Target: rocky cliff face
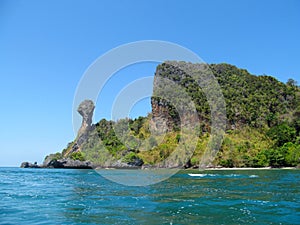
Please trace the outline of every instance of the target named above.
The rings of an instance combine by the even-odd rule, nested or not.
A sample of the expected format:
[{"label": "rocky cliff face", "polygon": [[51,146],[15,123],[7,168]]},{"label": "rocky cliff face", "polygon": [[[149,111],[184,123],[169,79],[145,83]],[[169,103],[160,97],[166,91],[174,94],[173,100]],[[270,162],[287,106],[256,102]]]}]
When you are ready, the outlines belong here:
[{"label": "rocky cliff face", "polygon": [[160,133],[164,133],[170,131],[177,128],[180,124],[180,119],[178,115],[177,114],[172,118],[170,114],[171,110],[173,110],[166,100],[152,97],[151,100],[152,113],[151,130],[159,134]]},{"label": "rocky cliff face", "polygon": [[[202,67],[195,64],[175,62],[166,62],[158,66],[155,75],[154,82],[153,97],[151,98],[152,114],[152,121],[151,128],[160,133],[167,132],[180,129],[180,127],[185,127],[191,124],[199,123],[199,119],[206,125],[210,118],[205,118],[199,114],[195,113],[198,104],[201,100],[203,104],[207,104],[205,96],[201,91],[198,86],[189,74],[189,70],[196,71],[201,71]],[[209,106],[207,106],[207,112],[209,112]],[[207,125],[206,129],[209,129]]]}]

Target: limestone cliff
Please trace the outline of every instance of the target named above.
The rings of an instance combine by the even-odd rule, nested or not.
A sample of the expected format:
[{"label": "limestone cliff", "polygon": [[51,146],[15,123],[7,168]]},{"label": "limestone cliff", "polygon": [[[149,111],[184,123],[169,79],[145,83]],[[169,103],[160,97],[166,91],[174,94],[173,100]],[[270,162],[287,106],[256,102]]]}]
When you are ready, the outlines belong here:
[{"label": "limestone cliff", "polygon": [[[201,64],[195,64],[180,62],[169,61],[162,64],[157,67],[154,79],[154,84],[153,95],[151,99],[152,115],[152,127],[161,132],[167,131],[167,132],[179,130],[183,127],[187,126],[191,123],[199,123],[199,119],[205,131],[209,130],[209,113],[210,111],[205,96],[196,81],[192,78],[191,74],[196,72],[201,73],[203,69]],[[198,115],[192,112],[198,109],[200,104],[205,105],[206,109],[205,116],[198,111]]]},{"label": "limestone cliff", "polygon": [[85,100],[79,104],[77,111],[82,117],[82,123],[80,128],[78,131],[77,136],[75,140],[64,154],[65,157],[71,154],[72,153],[79,151],[81,146],[87,139],[89,135],[90,131],[92,131],[94,127],[93,128],[92,121],[93,114],[95,107],[95,106],[92,100]]}]

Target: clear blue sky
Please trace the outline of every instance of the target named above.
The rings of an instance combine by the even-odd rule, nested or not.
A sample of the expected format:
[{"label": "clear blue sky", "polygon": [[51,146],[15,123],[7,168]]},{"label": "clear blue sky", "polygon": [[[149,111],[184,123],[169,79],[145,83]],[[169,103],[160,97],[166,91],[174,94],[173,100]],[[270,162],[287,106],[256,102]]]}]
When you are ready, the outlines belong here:
[{"label": "clear blue sky", "polygon": [[[284,82],[290,77],[300,81],[300,1],[294,0],[243,0],[188,0],[156,0],[146,1],[136,0],[126,1],[92,0],[86,1],[62,0],[0,0],[0,57],[1,131],[0,166],[18,166],[23,161],[37,161],[41,163],[46,154],[63,150],[68,142],[74,139],[72,123],[72,104],[77,85],[86,68],[98,57],[110,49],[129,42],[143,40],[163,40],[177,43],[192,50],[209,63],[227,62],[246,69],[253,74],[266,74],[271,75]],[[107,89],[107,102],[97,102],[96,120],[110,116],[109,111],[105,110],[110,103],[109,97],[113,91],[140,76],[152,75],[156,66],[150,64],[138,69],[126,79],[115,77],[111,87]],[[137,108],[136,113],[144,114],[150,107],[144,104],[145,108],[141,107]]]}]

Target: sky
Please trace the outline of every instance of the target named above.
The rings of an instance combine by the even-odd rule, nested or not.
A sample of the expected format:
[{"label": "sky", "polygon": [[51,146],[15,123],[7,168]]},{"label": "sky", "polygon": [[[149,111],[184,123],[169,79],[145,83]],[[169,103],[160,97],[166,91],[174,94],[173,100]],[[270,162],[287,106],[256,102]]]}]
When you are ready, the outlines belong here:
[{"label": "sky", "polygon": [[[175,43],[185,47],[196,53],[207,63],[217,63],[226,62],[248,70],[252,74],[260,75],[265,74],[273,76],[285,83],[289,77],[300,82],[300,0],[246,0],[242,1],[238,0],[153,0],[149,1],[133,0],[128,1],[116,0],[62,0],[0,0],[0,107],[1,131],[0,166],[19,166],[22,161],[28,161],[41,163],[47,154],[61,151],[75,136],[72,123],[72,113],[73,101],[76,89],[85,71],[97,58],[114,48],[127,43],[144,40],[161,40]],[[94,120],[98,121],[102,118],[110,118],[110,111],[115,95],[130,82],[145,76],[154,76],[156,63],[146,63],[145,64],[133,66],[117,73],[110,79],[97,100]],[[150,109],[149,99],[145,99],[134,107],[130,116],[145,115]]]}]

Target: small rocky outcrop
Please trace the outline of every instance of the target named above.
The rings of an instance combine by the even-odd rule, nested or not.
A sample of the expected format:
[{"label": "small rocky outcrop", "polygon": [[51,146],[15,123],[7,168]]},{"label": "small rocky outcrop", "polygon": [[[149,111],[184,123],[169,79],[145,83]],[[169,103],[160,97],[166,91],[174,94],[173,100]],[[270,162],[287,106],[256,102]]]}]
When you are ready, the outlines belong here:
[{"label": "small rocky outcrop", "polygon": [[76,169],[92,169],[96,167],[90,162],[88,161],[73,160],[68,158],[64,158],[62,159],[54,159],[47,161],[43,161],[45,162],[41,165],[39,165],[35,162],[34,164],[27,162],[23,162],[20,167],[23,168],[57,168]]},{"label": "small rocky outcrop", "polygon": [[20,167],[23,168],[41,168],[41,166],[36,163],[38,162],[32,163],[34,164],[27,162],[23,162]]},{"label": "small rocky outcrop", "polygon": [[44,166],[47,168],[60,168],[77,169],[93,169],[94,167],[94,166],[91,162],[87,161],[73,160],[68,158],[66,159],[61,159],[55,160],[57,159],[52,160],[46,165]]}]

